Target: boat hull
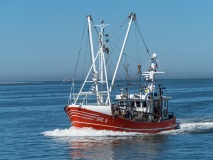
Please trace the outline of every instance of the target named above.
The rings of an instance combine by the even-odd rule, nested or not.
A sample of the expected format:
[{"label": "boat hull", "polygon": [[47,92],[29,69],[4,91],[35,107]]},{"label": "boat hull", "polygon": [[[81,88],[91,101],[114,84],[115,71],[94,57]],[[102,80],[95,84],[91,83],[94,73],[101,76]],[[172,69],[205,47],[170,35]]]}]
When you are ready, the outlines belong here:
[{"label": "boat hull", "polygon": [[104,130],[121,131],[130,132],[151,133],[155,133],[168,130],[176,129],[177,124],[176,123],[176,117],[171,118],[171,119],[159,122],[144,122],[136,121],[120,117],[114,117],[114,116],[97,112],[83,108],[80,107],[66,106],[65,111],[72,125],[73,126],[82,128],[83,127],[91,127],[98,130]]}]

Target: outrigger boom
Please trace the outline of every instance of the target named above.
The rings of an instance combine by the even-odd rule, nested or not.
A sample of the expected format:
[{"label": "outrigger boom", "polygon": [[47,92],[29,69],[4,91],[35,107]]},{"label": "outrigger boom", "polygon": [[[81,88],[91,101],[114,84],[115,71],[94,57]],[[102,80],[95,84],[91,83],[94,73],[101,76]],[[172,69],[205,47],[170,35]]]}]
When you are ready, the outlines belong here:
[{"label": "outrigger boom", "polygon": [[119,57],[115,70],[112,80],[112,82],[110,88],[110,93],[112,89],[112,87],[114,84],[115,79],[119,65],[120,65],[120,63],[124,50],[128,37],[130,29],[131,29],[133,19],[134,20],[136,20],[136,15],[133,13],[131,13],[130,16],[130,22],[128,23],[128,27],[124,40],[121,51]]}]

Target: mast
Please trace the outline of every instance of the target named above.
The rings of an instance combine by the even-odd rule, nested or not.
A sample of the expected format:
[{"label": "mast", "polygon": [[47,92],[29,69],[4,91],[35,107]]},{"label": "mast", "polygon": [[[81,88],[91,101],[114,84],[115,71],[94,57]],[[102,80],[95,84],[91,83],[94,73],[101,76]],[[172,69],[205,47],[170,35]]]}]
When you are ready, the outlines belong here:
[{"label": "mast", "polygon": [[149,71],[147,72],[143,72],[143,76],[144,75],[147,82],[148,82],[148,87],[146,88],[150,91],[149,92],[153,94],[155,90],[155,74],[164,73],[166,72],[160,72],[156,71],[158,67],[157,63],[157,59],[155,58],[157,58],[157,54],[155,53],[154,52],[151,58],[150,56],[151,62],[151,63],[149,67]]},{"label": "mast", "polygon": [[104,27],[110,25],[108,24],[103,24],[104,22],[103,20],[99,21],[102,23],[99,25],[94,25],[100,27],[101,29],[100,33],[99,34],[99,55],[100,53],[99,62],[99,72],[100,80],[101,84],[103,81],[103,79],[104,75],[103,77],[104,67],[103,69],[104,65],[104,61],[105,63],[104,58],[104,51],[105,47],[104,38]]},{"label": "mast", "polygon": [[151,63],[149,67],[149,68],[148,72],[143,72],[143,74],[141,75],[145,76],[145,80],[147,81],[148,85],[146,89],[147,90],[146,95],[148,96],[146,96],[148,101],[150,101],[150,107],[147,108],[147,112],[150,113],[154,113],[154,107],[153,102],[154,104],[153,100],[155,91],[155,74],[165,73],[163,72],[158,72],[157,69],[158,68],[157,61],[157,54],[155,53],[154,52],[151,58],[150,56]]},{"label": "mast", "polygon": [[[83,97],[83,102],[81,102],[82,105],[86,99],[87,101],[87,96],[92,95],[96,95],[97,103],[98,105],[103,104],[104,104],[104,99],[106,100],[105,103],[106,105],[110,104],[110,97],[109,93],[108,80],[106,66],[105,60],[104,53],[108,53],[108,50],[107,45],[104,41],[104,36],[109,36],[104,34],[104,27],[110,24],[103,24],[104,20],[103,22],[102,20],[100,25],[94,25],[100,27],[99,38],[98,40],[99,44],[99,48],[97,53],[94,57],[93,41],[92,37],[91,20],[92,20],[91,16],[87,16],[89,31],[90,46],[91,52],[91,56],[92,64],[85,79],[85,80],[82,85],[78,95],[74,102],[74,104],[76,104],[80,96],[85,95],[84,99]],[[83,90],[86,84],[90,83],[92,83],[92,85],[88,92]],[[99,62],[98,71],[96,69],[96,63],[98,60],[99,58]],[[91,76],[92,74],[92,80],[88,80],[90,74]],[[105,84],[106,86],[106,87],[104,86]]]},{"label": "mast", "polygon": [[131,13],[129,17],[130,17],[130,21],[129,22],[127,31],[125,37],[122,47],[119,57],[115,70],[112,80],[112,82],[110,88],[110,93],[114,84],[115,79],[119,65],[120,65],[121,57],[122,59],[123,52],[125,48],[126,42],[128,38],[129,33],[132,23],[133,20],[136,20],[136,14],[132,13]]},{"label": "mast", "polygon": [[[110,95],[109,97],[108,81],[107,73],[106,68],[104,53],[106,49],[106,43],[104,43],[104,35],[105,37],[104,31],[104,27],[110,25],[108,24],[104,24],[104,21],[102,20],[99,22],[102,24],[98,25],[94,25],[100,27],[99,40],[98,39],[99,45],[99,52],[98,50],[99,58],[99,77],[98,81],[101,85],[101,92],[98,93],[97,100],[98,104],[102,103],[103,105],[103,99],[102,86],[105,82],[106,85],[107,95],[106,103],[107,105],[110,101],[109,99]],[[105,79],[104,81],[104,77],[105,75]]]}]

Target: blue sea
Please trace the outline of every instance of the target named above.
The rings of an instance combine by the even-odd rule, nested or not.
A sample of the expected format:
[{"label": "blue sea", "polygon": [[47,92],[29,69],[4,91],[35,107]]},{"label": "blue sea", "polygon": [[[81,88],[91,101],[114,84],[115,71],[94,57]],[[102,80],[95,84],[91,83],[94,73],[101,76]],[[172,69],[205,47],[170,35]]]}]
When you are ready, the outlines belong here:
[{"label": "blue sea", "polygon": [[143,134],[122,132],[104,131],[99,131],[88,128],[79,129],[71,126],[69,121],[64,111],[64,107],[67,103],[69,95],[71,84],[61,84],[61,82],[45,82],[1,83],[0,86],[0,159],[5,160],[23,160],[27,159],[38,160],[46,159],[51,160],[65,160],[74,159],[79,160],[83,159],[94,160],[132,160],[171,160],[169,159],[181,160],[185,159],[192,160],[199,160],[197,159],[208,160],[213,159],[213,79],[171,79],[162,81],[166,89],[165,94],[170,95],[172,98],[169,103],[171,111],[175,112],[179,125],[179,129],[155,134]]}]

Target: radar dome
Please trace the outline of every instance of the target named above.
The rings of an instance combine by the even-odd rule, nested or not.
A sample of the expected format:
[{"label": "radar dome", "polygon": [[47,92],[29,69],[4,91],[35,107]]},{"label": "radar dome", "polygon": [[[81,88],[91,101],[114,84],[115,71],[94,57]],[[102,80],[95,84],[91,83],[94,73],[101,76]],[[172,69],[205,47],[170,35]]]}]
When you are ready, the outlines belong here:
[{"label": "radar dome", "polygon": [[153,53],[153,58],[156,58],[157,56],[157,54],[155,53]]}]

